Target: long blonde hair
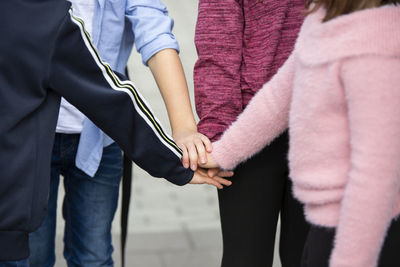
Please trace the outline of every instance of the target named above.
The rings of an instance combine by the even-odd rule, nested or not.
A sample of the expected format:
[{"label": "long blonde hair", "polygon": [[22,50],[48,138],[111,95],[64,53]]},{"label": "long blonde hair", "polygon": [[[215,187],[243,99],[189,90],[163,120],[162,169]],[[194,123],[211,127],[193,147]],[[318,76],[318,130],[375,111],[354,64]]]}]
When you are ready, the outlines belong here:
[{"label": "long blonde hair", "polygon": [[[355,11],[373,7],[376,7],[389,4],[396,4],[400,3],[400,0],[307,0],[306,4],[306,8],[309,9],[309,14],[317,10],[323,6],[326,10],[326,15],[323,21],[327,21],[331,19],[344,14],[348,14]],[[312,3],[315,5],[311,8]]]}]

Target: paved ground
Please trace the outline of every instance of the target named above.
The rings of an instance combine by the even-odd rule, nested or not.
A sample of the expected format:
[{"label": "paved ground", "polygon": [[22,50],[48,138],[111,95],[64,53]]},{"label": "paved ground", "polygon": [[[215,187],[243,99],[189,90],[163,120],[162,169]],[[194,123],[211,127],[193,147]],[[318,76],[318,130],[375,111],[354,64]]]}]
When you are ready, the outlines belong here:
[{"label": "paved ground", "polygon": [[[222,247],[216,190],[208,186],[192,186],[178,187],[159,179],[152,178],[139,169],[135,168],[129,227],[129,234],[127,248],[127,266],[145,267],[216,267],[220,264]],[[175,20],[174,33],[180,43],[182,60],[193,100],[193,68],[196,58],[196,52],[193,41],[198,2],[194,0],[162,0],[168,7],[171,15]],[[142,66],[140,57],[135,51],[129,62],[131,76],[136,84],[152,107],[154,112],[165,127],[169,129],[168,117],[160,95],[148,69]],[[63,226],[61,216],[58,221],[57,260],[56,267],[62,267],[66,266],[62,256],[62,243],[61,239]],[[119,210],[113,228],[114,242],[116,249],[114,255],[116,266],[119,266]],[[273,267],[279,267],[280,263],[275,263]]]}]

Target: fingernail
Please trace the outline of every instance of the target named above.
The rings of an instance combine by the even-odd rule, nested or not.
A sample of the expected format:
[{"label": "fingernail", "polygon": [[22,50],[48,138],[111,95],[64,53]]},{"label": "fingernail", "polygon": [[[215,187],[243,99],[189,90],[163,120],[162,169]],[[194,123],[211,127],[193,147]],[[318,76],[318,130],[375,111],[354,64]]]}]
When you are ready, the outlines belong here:
[{"label": "fingernail", "polygon": [[193,164],[191,167],[193,171],[196,170],[196,165]]},{"label": "fingernail", "polygon": [[201,159],[201,163],[204,164],[206,163],[206,160],[203,156]]},{"label": "fingernail", "polygon": [[183,164],[185,168],[188,168],[189,166],[189,164],[187,163],[185,163]]}]

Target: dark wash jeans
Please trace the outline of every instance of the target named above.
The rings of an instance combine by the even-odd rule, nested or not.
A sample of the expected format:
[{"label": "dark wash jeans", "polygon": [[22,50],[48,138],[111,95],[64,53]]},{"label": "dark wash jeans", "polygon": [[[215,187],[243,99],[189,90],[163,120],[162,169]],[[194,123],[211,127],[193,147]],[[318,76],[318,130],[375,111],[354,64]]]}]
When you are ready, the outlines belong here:
[{"label": "dark wash jeans", "polygon": [[39,229],[30,235],[30,267],[43,267],[54,266],[55,260],[55,241],[58,188],[61,174],[64,182],[65,195],[62,213],[65,220],[64,243],[64,256],[69,266],[83,266],[87,267],[102,266],[113,266],[112,254],[113,250],[111,242],[111,225],[118,203],[119,188],[122,172],[122,158],[121,151],[118,145],[114,143],[104,149],[99,169],[93,178],[87,175],[75,166],[75,157],[79,141],[80,134],[57,134],[54,142],[52,158],[49,201],[47,215]]},{"label": "dark wash jeans", "polygon": [[23,260],[15,261],[0,261],[0,267],[30,267],[28,258]]}]

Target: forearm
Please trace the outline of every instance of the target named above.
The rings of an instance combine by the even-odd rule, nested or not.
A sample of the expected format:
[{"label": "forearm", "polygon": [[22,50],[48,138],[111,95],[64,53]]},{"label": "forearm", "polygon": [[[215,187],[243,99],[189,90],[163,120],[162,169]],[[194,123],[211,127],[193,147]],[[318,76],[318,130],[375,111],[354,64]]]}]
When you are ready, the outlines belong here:
[{"label": "forearm", "polygon": [[219,140],[213,143],[213,150],[212,155],[220,167],[230,170],[234,169],[237,164],[246,160],[266,146],[287,128],[288,120],[288,109],[282,110],[275,110],[273,105],[269,105],[270,101],[266,101],[265,96],[270,94],[268,88],[264,88],[255,95],[244,111],[226,132],[222,136]]},{"label": "forearm", "polygon": [[[341,213],[336,233],[335,243],[335,247],[332,254],[330,267],[376,267],[387,230],[392,220],[394,209],[398,196],[399,182],[395,180],[399,169],[393,167],[391,171],[387,171],[388,164],[379,164],[367,170],[371,175],[367,175],[364,171],[356,171],[352,170],[351,181],[348,185],[345,193],[345,197],[342,202]],[[376,169],[372,172],[369,171]]]},{"label": "forearm", "polygon": [[154,55],[149,59],[148,64],[152,72],[160,91],[166,106],[172,130],[173,133],[186,130],[193,131],[197,130],[196,124],[192,109],[186,80],[183,68],[179,57],[175,49],[164,49]]}]

